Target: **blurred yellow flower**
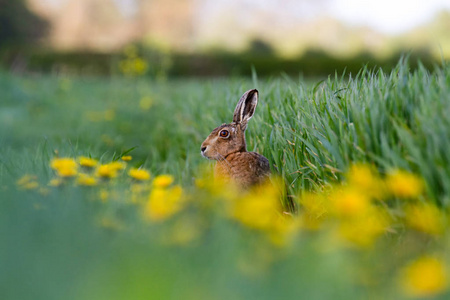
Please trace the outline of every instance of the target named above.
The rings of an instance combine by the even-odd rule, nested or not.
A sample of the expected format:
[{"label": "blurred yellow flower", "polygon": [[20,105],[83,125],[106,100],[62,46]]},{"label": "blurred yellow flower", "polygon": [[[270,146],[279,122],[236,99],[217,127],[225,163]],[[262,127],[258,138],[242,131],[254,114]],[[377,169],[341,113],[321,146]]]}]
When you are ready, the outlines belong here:
[{"label": "blurred yellow flower", "polygon": [[416,230],[433,235],[438,235],[443,233],[445,229],[444,217],[442,213],[439,208],[432,204],[428,203],[421,204],[408,205],[405,209],[405,220],[407,225]]},{"label": "blurred yellow flower", "polygon": [[94,186],[98,183],[96,178],[92,176],[86,174],[80,173],[77,178],[77,184],[85,186]]},{"label": "blurred yellow flower", "polygon": [[77,174],[78,166],[75,160],[71,158],[53,158],[50,164],[52,169],[56,170],[57,174],[62,177],[72,177],[76,175]]},{"label": "blurred yellow flower", "polygon": [[92,168],[96,166],[98,162],[97,160],[90,158],[82,156],[80,157],[79,158],[79,164],[84,167],[88,168]]},{"label": "blurred yellow flower", "polygon": [[128,155],[124,156],[123,157],[122,155],[121,160],[126,161],[131,161],[132,160],[132,156]]},{"label": "blurred yellow flower", "polygon": [[18,179],[16,183],[20,188],[29,190],[38,188],[39,186],[38,182],[37,181],[37,176],[27,174]]},{"label": "blurred yellow flower", "polygon": [[389,173],[386,179],[386,183],[389,190],[394,196],[402,198],[412,198],[417,197],[422,194],[424,188],[424,184],[422,180],[417,176],[411,173],[404,171],[400,170],[396,170],[390,173]]},{"label": "blurred yellow flower", "polygon": [[232,216],[245,225],[252,228],[266,230],[273,229],[277,219],[280,214],[280,196],[276,188],[269,184],[253,189],[252,190],[239,199],[236,200],[232,209]]},{"label": "blurred yellow flower", "polygon": [[448,274],[446,270],[445,263],[441,260],[435,257],[429,256],[424,256],[406,266],[401,272],[400,277],[401,286],[406,294],[416,297],[429,297],[434,296],[443,292],[448,288]]},{"label": "blurred yellow flower", "polygon": [[60,186],[63,182],[61,178],[54,178],[50,180],[48,184],[50,186],[55,187]]},{"label": "blurred yellow flower", "polygon": [[97,169],[97,176],[104,178],[113,178],[117,176],[117,169],[115,168],[110,164],[101,164]]},{"label": "blurred yellow flower", "polygon": [[330,198],[332,203],[332,207],[335,213],[339,216],[344,217],[359,216],[366,213],[366,212],[371,206],[370,200],[367,194],[363,193],[361,190],[350,187],[345,187],[334,190]]},{"label": "blurred yellow flower", "polygon": [[133,168],[129,170],[129,176],[133,178],[134,179],[142,181],[150,179],[150,174],[147,170],[143,169],[139,169]]},{"label": "blurred yellow flower", "polygon": [[162,174],[164,175],[158,175],[153,181],[153,186],[156,188],[165,188],[169,186],[173,183],[174,179],[174,177],[170,175]]},{"label": "blurred yellow flower", "polygon": [[149,199],[145,207],[144,213],[145,217],[152,221],[162,221],[170,217],[176,213],[181,210],[184,203],[183,191],[180,186],[175,186],[170,188],[155,188],[151,191]]},{"label": "blurred yellow flower", "polygon": [[347,241],[351,242],[354,246],[363,247],[368,247],[372,246],[379,236],[386,232],[389,225],[389,219],[385,213],[376,207],[373,207],[364,214],[354,218],[346,219],[341,220],[338,229],[340,237]]},{"label": "blurred yellow flower", "polygon": [[329,213],[330,207],[330,202],[325,195],[321,194],[309,193],[304,193],[300,198],[300,203],[302,207],[300,217],[302,226],[307,229],[311,230],[315,230],[319,229],[325,217]]},{"label": "blurred yellow flower", "polygon": [[110,162],[112,163],[104,164],[100,165],[97,169],[97,173],[96,171],[97,176],[104,178],[112,178],[117,177],[118,174],[117,174],[119,170],[121,170],[125,168],[125,163],[121,162]]},{"label": "blurred yellow flower", "polygon": [[119,68],[120,70],[124,75],[133,77],[134,76],[139,76],[143,75],[147,72],[148,68],[148,63],[142,58],[137,56],[137,54],[132,56],[130,54],[128,57],[123,60],[119,62]]},{"label": "blurred yellow flower", "polygon": [[350,186],[361,191],[367,195],[372,198],[378,199],[382,199],[386,193],[384,183],[378,175],[373,168],[368,165],[362,164],[353,164],[350,168],[347,174],[347,180]]}]

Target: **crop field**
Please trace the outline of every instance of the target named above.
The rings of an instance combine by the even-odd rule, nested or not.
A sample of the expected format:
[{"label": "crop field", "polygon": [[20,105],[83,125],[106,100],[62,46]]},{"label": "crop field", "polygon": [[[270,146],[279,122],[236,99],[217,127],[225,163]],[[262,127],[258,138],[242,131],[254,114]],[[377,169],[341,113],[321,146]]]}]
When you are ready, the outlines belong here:
[{"label": "crop field", "polygon": [[[450,67],[441,66],[430,72],[421,66],[412,71],[406,61],[401,61],[391,72],[363,69],[357,74],[333,75],[323,81],[283,76],[268,78],[245,78],[152,80],[140,77],[77,77],[50,75],[15,75],[0,70],[0,299],[400,299],[423,298],[448,299],[450,295],[450,100]],[[200,156],[200,144],[216,126],[232,121],[234,107],[242,94],[253,87],[259,90],[260,100],[247,129],[247,148],[268,157],[273,174],[272,183],[246,192],[212,177],[213,162]]]}]

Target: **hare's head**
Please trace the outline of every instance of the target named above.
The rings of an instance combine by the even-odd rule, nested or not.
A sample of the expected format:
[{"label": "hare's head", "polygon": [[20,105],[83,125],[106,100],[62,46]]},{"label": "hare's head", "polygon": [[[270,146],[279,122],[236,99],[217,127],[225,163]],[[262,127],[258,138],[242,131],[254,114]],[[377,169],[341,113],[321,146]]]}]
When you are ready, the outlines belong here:
[{"label": "hare's head", "polygon": [[232,123],[228,124],[224,124],[214,129],[211,133],[201,145],[201,154],[208,159],[221,160],[225,159],[230,154],[238,152],[246,152],[245,132],[248,122],[252,117],[256,108],[258,100],[258,92],[255,88],[244,93],[240,99],[235,109]]}]

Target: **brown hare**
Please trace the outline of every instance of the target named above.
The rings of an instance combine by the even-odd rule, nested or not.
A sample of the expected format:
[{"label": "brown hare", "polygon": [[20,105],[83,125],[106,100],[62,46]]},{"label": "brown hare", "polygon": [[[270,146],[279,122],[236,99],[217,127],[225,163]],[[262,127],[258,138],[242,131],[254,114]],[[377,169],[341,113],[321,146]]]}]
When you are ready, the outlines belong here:
[{"label": "brown hare", "polygon": [[265,182],[268,180],[270,173],[269,161],[263,156],[255,152],[247,152],[246,148],[245,131],[249,121],[254,115],[258,100],[258,92],[255,88],[244,93],[237,104],[235,109],[232,123],[228,124],[224,124],[214,129],[211,133],[201,145],[201,155],[209,159],[217,160],[215,168],[215,176],[228,180],[232,180],[236,184],[242,188],[248,188]]}]

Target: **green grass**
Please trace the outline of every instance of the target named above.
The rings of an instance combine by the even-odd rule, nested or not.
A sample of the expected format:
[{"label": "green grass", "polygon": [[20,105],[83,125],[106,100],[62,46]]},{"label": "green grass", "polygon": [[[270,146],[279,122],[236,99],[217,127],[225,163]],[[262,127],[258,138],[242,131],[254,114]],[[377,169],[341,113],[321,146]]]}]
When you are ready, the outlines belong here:
[{"label": "green grass", "polygon": [[[62,76],[38,75],[16,76],[0,71],[0,255],[2,262],[0,277],[0,299],[132,299],[147,298],[238,299],[259,298],[352,299],[369,297],[398,299],[403,296],[395,287],[397,268],[418,255],[430,252],[445,253],[447,236],[439,239],[424,237],[411,239],[410,235],[398,233],[367,252],[338,248],[329,250],[329,233],[302,233],[288,249],[264,244],[258,234],[240,230],[238,226],[198,207],[194,209],[192,222],[202,228],[202,239],[187,247],[167,246],[158,242],[171,233],[168,226],[144,224],[137,208],[119,201],[125,195],[128,182],[116,182],[119,200],[104,204],[94,200],[100,190],[68,186],[52,189],[49,195],[17,189],[15,181],[25,174],[35,174],[41,186],[45,186],[54,175],[48,164],[52,157],[91,156],[107,163],[132,148],[132,166],[146,168],[153,174],[172,174],[186,190],[193,189],[193,183],[205,166],[212,165],[200,156],[200,145],[213,128],[232,119],[232,112],[241,94],[252,87],[260,90],[260,103],[247,131],[248,149],[266,155],[276,173],[286,180],[289,195],[298,201],[297,196],[307,191],[321,191],[343,179],[343,174],[353,162],[363,162],[373,165],[382,174],[396,168],[408,170],[422,177],[426,183],[426,192],[421,201],[436,203],[446,210],[450,204],[450,68],[437,68],[432,74],[423,67],[411,72],[404,61],[389,73],[364,69],[357,74],[331,76],[323,81],[310,83],[286,77],[259,79],[254,75],[252,79],[240,78],[205,80],[185,79],[154,82],[144,79],[110,78],[70,78]],[[126,229],[120,230],[98,226],[99,220],[105,217],[120,221]],[[151,99],[152,106],[146,110],[139,105],[143,99]]]}]

